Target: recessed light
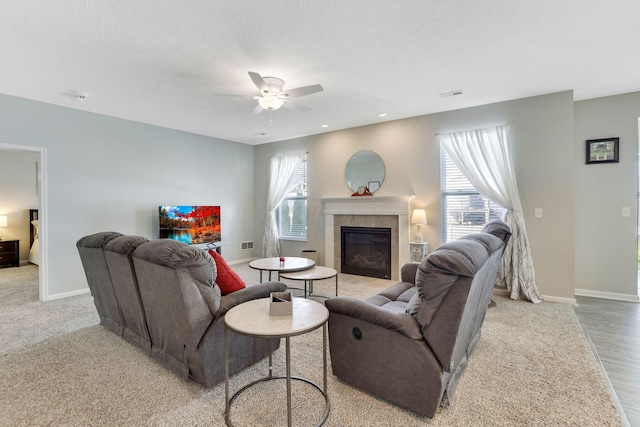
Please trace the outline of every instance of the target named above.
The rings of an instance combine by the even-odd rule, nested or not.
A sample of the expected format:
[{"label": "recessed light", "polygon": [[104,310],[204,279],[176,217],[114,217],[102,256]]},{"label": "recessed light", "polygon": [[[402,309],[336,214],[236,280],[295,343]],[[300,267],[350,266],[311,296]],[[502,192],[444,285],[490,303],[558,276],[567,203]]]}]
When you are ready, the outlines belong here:
[{"label": "recessed light", "polygon": [[439,94],[439,96],[444,97],[456,96],[464,94],[462,89],[458,89],[460,90],[456,90]]},{"label": "recessed light", "polygon": [[78,93],[73,95],[72,94],[72,99],[79,101],[83,101],[87,99],[89,96],[89,94],[87,93]]},{"label": "recessed light", "polygon": [[328,124],[322,124],[321,127],[323,128],[327,128],[328,126]]},{"label": "recessed light", "polygon": [[384,117],[388,114],[386,113],[380,113],[379,112],[378,117]]}]

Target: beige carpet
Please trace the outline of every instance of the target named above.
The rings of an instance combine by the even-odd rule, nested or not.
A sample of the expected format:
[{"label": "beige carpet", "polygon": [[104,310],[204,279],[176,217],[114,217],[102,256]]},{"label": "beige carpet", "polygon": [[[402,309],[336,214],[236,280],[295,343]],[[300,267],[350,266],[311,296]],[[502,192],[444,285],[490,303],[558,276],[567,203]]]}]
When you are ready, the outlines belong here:
[{"label": "beige carpet", "polygon": [[[0,270],[0,426],[62,425],[67,426],[122,426],[143,425],[166,426],[224,426],[224,384],[208,390],[192,382],[184,382],[136,348],[99,325],[91,297],[83,296],[44,303],[37,302],[37,270],[34,265]],[[489,310],[480,342],[459,385],[451,406],[429,421],[341,383],[330,374],[328,389],[332,407],[326,426],[615,426],[622,425],[600,370],[571,307],[564,304],[515,302],[495,294],[496,307]],[[286,426],[284,381],[272,381],[250,389],[233,404],[232,418],[236,426]],[[292,372],[322,383],[322,336],[319,330],[292,339]],[[314,425],[321,413],[322,400],[319,393],[303,383],[294,382],[294,426]],[[389,285],[389,281],[341,275],[340,294],[361,297],[368,296]],[[231,385],[233,391],[266,373],[266,362],[261,362],[232,378]],[[234,268],[251,284],[258,280],[257,273],[243,264]],[[316,282],[315,293],[332,295],[334,281]],[[284,351],[282,347],[275,355],[276,368],[283,373]]]}]

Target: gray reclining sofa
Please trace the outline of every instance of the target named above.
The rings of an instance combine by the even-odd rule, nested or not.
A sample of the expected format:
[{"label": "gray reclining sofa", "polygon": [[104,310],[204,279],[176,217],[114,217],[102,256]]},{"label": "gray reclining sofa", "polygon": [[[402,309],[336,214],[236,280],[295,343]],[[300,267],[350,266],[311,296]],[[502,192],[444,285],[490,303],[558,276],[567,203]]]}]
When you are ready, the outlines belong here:
[{"label": "gray reclining sofa", "polygon": [[378,294],[363,301],[346,297],[338,297],[325,301],[330,313],[328,323],[332,373],[344,382],[405,408],[430,418],[434,417],[440,405],[445,406],[451,398],[478,341],[505,245],[511,234],[508,226],[501,221],[492,221],[484,227],[483,233],[471,234],[441,246],[420,263],[405,264],[401,271],[401,281]]},{"label": "gray reclining sofa", "polygon": [[[278,282],[265,282],[222,296],[216,281],[216,264],[207,252],[174,240],[163,239],[150,241],[141,236],[127,236],[114,232],[104,232],[82,237],[76,244],[102,325],[143,349],[149,355],[186,379],[190,378],[206,387],[210,387],[224,379],[224,363],[223,316],[232,307],[248,300],[268,297],[271,292],[282,292],[287,286]],[[231,375],[257,362],[279,347],[280,341],[251,338],[230,333],[229,342],[230,347],[229,370]]]}]

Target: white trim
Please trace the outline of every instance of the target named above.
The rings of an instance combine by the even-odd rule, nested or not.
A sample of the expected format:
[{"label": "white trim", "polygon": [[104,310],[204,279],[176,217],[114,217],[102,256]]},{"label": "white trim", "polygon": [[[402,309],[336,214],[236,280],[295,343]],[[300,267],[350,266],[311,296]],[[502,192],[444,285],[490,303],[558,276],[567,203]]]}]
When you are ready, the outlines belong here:
[{"label": "white trim", "polygon": [[640,298],[638,295],[634,295],[615,293],[599,291],[588,290],[580,289],[575,289],[575,295],[578,296],[592,297],[597,298],[615,300],[621,301],[636,302],[640,302]]},{"label": "white trim", "polygon": [[[398,217],[398,269],[410,260],[409,245],[410,223],[409,225],[410,202],[414,195],[404,195],[400,196],[370,196],[348,197],[321,197],[324,207],[323,211],[325,219],[325,266],[334,268],[334,215],[393,215]],[[392,277],[396,276],[392,272]]]},{"label": "white trim", "polygon": [[49,301],[61,299],[88,294],[90,293],[89,287],[84,289],[58,294],[49,295],[46,301]]},{"label": "white trim", "polygon": [[[548,302],[561,303],[573,305],[577,305],[575,298],[568,298],[546,295],[542,295],[543,302]],[[510,291],[504,288],[494,287],[493,292],[502,294],[508,297],[510,296]]]},{"label": "white trim", "polygon": [[542,300],[548,302],[561,303],[573,305],[577,305],[577,302],[575,298],[568,298],[545,295],[542,295]]},{"label": "white trim", "polygon": [[232,261],[228,261],[226,262],[230,265],[235,265],[239,264],[248,263],[256,259],[257,258],[245,258],[247,259],[243,259]]},{"label": "white trim", "polygon": [[324,204],[324,215],[409,215],[409,202],[414,196],[410,195],[408,196],[370,196],[348,197],[326,197],[320,198]]},{"label": "white trim", "polygon": [[43,147],[39,147],[26,145],[8,144],[0,142],[0,149],[9,150],[38,152],[40,155],[40,159],[38,163],[38,171],[40,191],[38,195],[39,201],[38,231],[40,242],[39,286],[39,301],[47,301],[53,298],[49,294],[48,253],[49,255],[48,244],[47,185],[47,149]]}]

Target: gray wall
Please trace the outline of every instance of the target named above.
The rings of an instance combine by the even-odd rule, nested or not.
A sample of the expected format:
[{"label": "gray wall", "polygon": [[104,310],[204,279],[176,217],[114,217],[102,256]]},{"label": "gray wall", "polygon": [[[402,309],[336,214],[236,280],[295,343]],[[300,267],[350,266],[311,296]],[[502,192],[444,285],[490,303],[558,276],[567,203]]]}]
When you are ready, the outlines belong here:
[{"label": "gray wall", "polygon": [[[626,295],[637,295],[637,211],[638,119],[640,115],[640,92],[576,102],[575,107],[576,227],[576,286],[578,294],[622,298]],[[585,140],[599,138],[620,137],[620,154],[619,163],[585,165]],[[622,217],[621,207],[631,207],[631,217]]]},{"label": "gray wall", "polygon": [[[561,300],[574,300],[574,167],[574,120],[572,91],[558,93],[395,121],[380,124],[257,146],[254,151],[255,167],[256,245],[260,248],[264,221],[269,162],[271,156],[303,151],[309,151],[309,242],[284,241],[282,245],[285,255],[291,256],[306,248],[318,250],[320,262],[324,262],[324,235],[321,197],[348,197],[351,193],[344,180],[344,167],[350,155],[361,149],[370,149],[379,153],[385,162],[387,176],[377,195],[415,195],[411,208],[426,208],[429,224],[423,227],[423,234],[431,249],[441,245],[440,150],[435,134],[507,124],[511,126],[509,135],[525,218],[530,238],[536,272],[537,285],[543,295]],[[535,219],[533,215],[535,207],[543,208],[543,218]]]},{"label": "gray wall", "polygon": [[29,209],[38,209],[38,201],[36,163],[40,157],[38,153],[24,151],[0,150],[0,215],[8,215],[8,227],[0,230],[3,240],[16,239],[20,240],[20,260],[24,263],[28,260],[30,237]]},{"label": "gray wall", "polygon": [[110,230],[156,238],[158,233],[158,205],[177,204],[221,205],[223,254],[230,261],[249,258],[252,253],[240,250],[240,242],[253,238],[253,147],[245,145],[31,101],[0,94],[0,143],[43,147],[47,149],[48,184],[46,213],[47,217],[49,295],[44,295],[46,299],[72,294],[87,287],[75,244],[80,237],[95,232]]},{"label": "gray wall", "polygon": [[[510,138],[524,212],[531,243],[538,287],[544,295],[561,299],[573,299],[575,288],[601,296],[637,299],[637,256],[636,204],[638,124],[640,113],[640,92],[574,103],[570,91],[378,124],[253,147],[21,99],[0,94],[0,144],[14,144],[47,148],[48,177],[49,292],[53,298],[87,288],[75,246],[78,237],[105,229],[156,237],[158,204],[221,204],[224,254],[230,262],[260,255],[264,224],[269,162],[271,155],[309,151],[309,242],[282,242],[285,255],[296,255],[303,249],[316,249],[324,262],[324,235],[321,197],[349,196],[351,192],[344,181],[344,167],[350,155],[363,148],[377,151],[384,159],[388,174],[377,195],[415,195],[411,208],[426,208],[429,224],[422,231],[432,250],[441,243],[439,146],[434,134],[504,124],[511,125]],[[584,140],[615,136],[621,137],[621,156],[619,164],[584,165]],[[240,251],[240,241],[254,240],[257,248],[252,252]],[[622,218],[620,212],[622,206],[631,207],[631,218]],[[7,150],[0,150],[0,168],[8,162]],[[532,218],[535,207],[543,208],[543,218]],[[3,190],[0,210],[7,199]]]}]

